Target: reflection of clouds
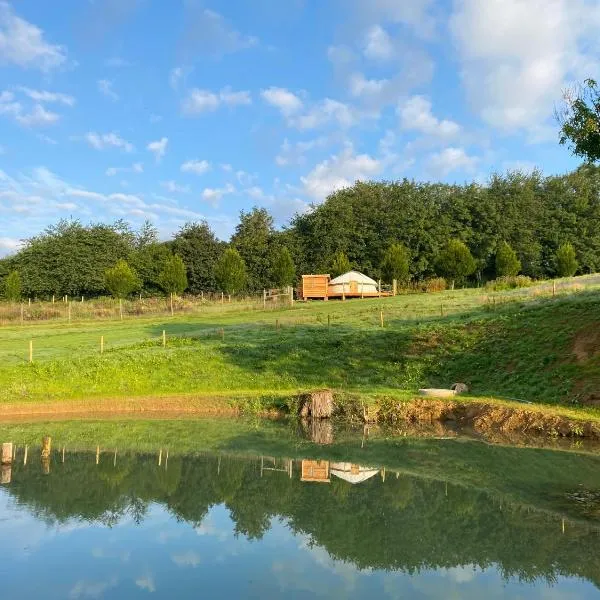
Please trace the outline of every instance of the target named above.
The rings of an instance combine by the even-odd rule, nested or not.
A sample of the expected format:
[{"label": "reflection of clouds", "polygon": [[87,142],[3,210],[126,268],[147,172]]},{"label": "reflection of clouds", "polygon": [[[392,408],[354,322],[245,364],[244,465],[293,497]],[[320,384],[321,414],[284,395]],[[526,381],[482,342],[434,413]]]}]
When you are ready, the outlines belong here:
[{"label": "reflection of clouds", "polygon": [[160,531],[158,535],[158,539],[159,543],[163,544],[168,542],[169,540],[176,539],[180,538],[183,534],[183,530],[179,529],[177,530],[166,530]]},{"label": "reflection of clouds", "polygon": [[477,569],[475,565],[467,565],[444,569],[440,569],[438,572],[441,576],[445,575],[455,582],[458,583],[464,583],[472,581],[477,575]]},{"label": "reflection of clouds", "polygon": [[180,567],[186,567],[190,566],[194,568],[198,566],[201,562],[201,558],[199,554],[191,550],[182,553],[176,554],[172,554],[171,558],[174,563]]},{"label": "reflection of clouds", "polygon": [[151,593],[153,593],[156,589],[153,577],[151,574],[148,574],[135,580],[135,585],[141,589],[145,590]]},{"label": "reflection of clouds", "polygon": [[130,561],[131,555],[131,551],[113,552],[108,551],[100,547],[95,547],[91,549],[91,554],[94,558],[101,559],[112,559],[116,558],[125,563]]},{"label": "reflection of clouds", "polygon": [[215,537],[221,541],[233,536],[232,529],[232,523],[229,517],[227,515],[227,526],[219,526],[216,522],[218,507],[209,512],[200,525],[194,528],[195,532],[200,536],[208,536]]},{"label": "reflection of clouds", "polygon": [[100,598],[107,590],[116,586],[118,582],[117,578],[113,577],[107,581],[93,581],[81,580],[76,583],[69,593],[69,598],[75,600],[82,598]]}]

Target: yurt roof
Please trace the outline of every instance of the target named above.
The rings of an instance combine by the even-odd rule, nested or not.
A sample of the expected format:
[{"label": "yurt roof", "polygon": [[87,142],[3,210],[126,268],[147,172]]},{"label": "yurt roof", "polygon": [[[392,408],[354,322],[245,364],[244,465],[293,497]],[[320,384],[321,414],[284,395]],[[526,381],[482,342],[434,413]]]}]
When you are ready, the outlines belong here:
[{"label": "yurt roof", "polygon": [[352,484],[356,484],[361,483],[367,480],[376,475],[379,471],[375,469],[362,470],[357,473],[353,473],[349,471],[333,469],[331,469],[330,473],[335,476],[348,482]]},{"label": "yurt roof", "polygon": [[346,283],[355,282],[373,285],[377,285],[376,281],[361,273],[356,271],[350,271],[331,280],[330,283],[331,285]]}]

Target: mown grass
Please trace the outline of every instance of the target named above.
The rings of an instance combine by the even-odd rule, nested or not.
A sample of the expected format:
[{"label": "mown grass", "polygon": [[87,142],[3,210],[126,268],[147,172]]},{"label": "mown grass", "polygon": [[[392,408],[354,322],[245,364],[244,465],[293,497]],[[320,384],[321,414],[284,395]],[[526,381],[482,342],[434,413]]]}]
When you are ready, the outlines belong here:
[{"label": "mown grass", "polygon": [[[393,298],[298,304],[292,310],[213,313],[162,319],[139,318],[114,322],[88,322],[69,325],[48,324],[0,329],[0,401],[7,403],[55,401],[72,399],[183,395],[256,396],[290,394],[311,388],[328,387],[353,394],[402,396],[416,392],[419,387],[446,387],[455,381],[467,382],[476,396],[490,396],[572,406],[585,405],[600,383],[600,341],[592,333],[600,329],[600,294],[592,291],[548,297],[530,294],[526,297],[510,292],[496,294],[495,305],[482,301],[482,290],[462,290],[438,294],[401,296]],[[29,339],[34,340],[34,363],[27,364]],[[167,348],[161,347],[161,331],[167,331]],[[100,334],[105,338],[105,354],[99,352]],[[380,313],[383,309],[385,328],[380,327]]]}]

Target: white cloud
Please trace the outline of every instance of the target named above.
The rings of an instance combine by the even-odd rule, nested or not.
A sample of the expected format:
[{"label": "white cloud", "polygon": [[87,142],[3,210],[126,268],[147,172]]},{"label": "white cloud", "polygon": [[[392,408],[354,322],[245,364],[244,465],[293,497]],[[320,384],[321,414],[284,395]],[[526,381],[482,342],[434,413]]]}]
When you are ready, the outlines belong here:
[{"label": "white cloud", "polygon": [[95,132],[89,132],[84,136],[84,140],[92,147],[98,150],[103,150],[110,147],[118,148],[129,153],[134,150],[134,146],[129,142],[120,137],[118,133],[114,132],[103,134],[99,134]]},{"label": "white cloud", "polygon": [[211,166],[209,162],[205,160],[199,160],[195,159],[193,160],[189,160],[182,164],[180,168],[181,172],[193,173],[197,175],[201,175],[205,173],[210,170]]},{"label": "white cloud", "polygon": [[184,80],[194,69],[191,67],[178,66],[173,68],[170,72],[169,77],[169,85],[173,90],[177,91],[182,80]]},{"label": "white cloud", "polygon": [[102,80],[98,80],[97,85],[99,92],[101,93],[113,101],[117,101],[119,98],[118,94],[113,90],[113,82],[105,79],[100,79]]},{"label": "white cloud", "polygon": [[350,78],[349,85],[351,94],[356,97],[361,96],[381,95],[390,84],[389,79],[366,79],[362,73],[353,73]]},{"label": "white cloud", "polygon": [[151,593],[155,592],[156,590],[155,584],[152,575],[149,574],[139,578],[135,581],[136,586]]},{"label": "white cloud", "polygon": [[218,93],[203,89],[193,88],[182,102],[182,111],[184,115],[191,116],[199,115],[203,113],[212,112],[218,109],[221,104],[231,106],[252,104],[251,95],[249,91],[232,91],[229,87],[225,87]]},{"label": "white cloud", "polygon": [[380,173],[383,165],[376,159],[366,154],[355,155],[352,146],[347,146],[340,154],[332,156],[319,164],[305,177],[301,178],[305,193],[316,200],[323,200],[331,193],[340,189],[351,186],[358,180],[368,179]]},{"label": "white cloud", "polygon": [[261,90],[261,97],[269,104],[279,109],[282,114],[286,117],[288,117],[299,112],[303,107],[303,101],[296,95],[285,88],[271,87],[270,88]]},{"label": "white cloud", "polygon": [[478,159],[467,154],[463,148],[453,147],[449,147],[439,152],[435,153],[430,157],[428,165],[435,175],[446,176],[452,171],[459,170],[472,171],[477,165]]},{"label": "white cloud", "polygon": [[12,8],[7,2],[0,1],[0,64],[12,64],[25,68],[37,68],[43,71],[47,71],[60,66],[66,62],[66,51],[63,46],[50,44],[44,38],[44,33],[40,28],[16,15]]},{"label": "white cloud", "polygon": [[257,37],[240,34],[221,14],[209,9],[198,7],[197,3],[188,2],[187,4],[190,9],[189,13],[186,17],[187,30],[184,35],[184,52],[192,58],[202,54],[217,57],[233,53],[256,46],[259,41]]},{"label": "white cloud", "polygon": [[13,238],[5,237],[0,237],[0,256],[18,251],[22,244],[21,240]]},{"label": "white cloud", "polygon": [[365,36],[363,51],[366,57],[375,60],[390,60],[394,55],[394,44],[390,36],[384,28],[377,24],[369,28]]},{"label": "white cloud", "polygon": [[230,184],[226,184],[223,188],[205,188],[201,195],[204,200],[210,203],[214,206],[217,206],[221,200],[225,195],[232,194],[236,192],[236,190],[234,186]]},{"label": "white cloud", "polygon": [[282,144],[278,155],[276,156],[275,161],[278,166],[303,165],[306,161],[306,153],[312,150],[325,147],[330,141],[328,137],[323,136],[312,140],[300,141],[293,144],[286,138]]},{"label": "white cloud", "polygon": [[170,181],[165,181],[161,182],[161,186],[171,193],[188,193],[191,191],[189,185],[181,185],[172,180],[168,180]]},{"label": "white cloud", "polygon": [[75,103],[75,98],[69,95],[62,93],[46,91],[47,90],[36,90],[25,87],[19,87],[18,89],[30,98],[36,102],[43,103],[58,103],[73,107]]},{"label": "white cloud", "polygon": [[160,162],[166,153],[168,142],[168,137],[162,137],[161,139],[156,141],[150,142],[147,146],[147,150],[153,153],[155,157],[156,162]]},{"label": "white cloud", "polygon": [[[570,78],[583,78],[598,69],[598,28],[600,24],[600,5],[581,0],[468,0],[455,0],[450,26],[462,63],[463,81],[470,100],[484,121],[502,131],[526,130],[535,139],[547,133],[555,102],[560,99],[561,90]],[[554,136],[556,129],[550,127]]]},{"label": "white cloud", "polygon": [[356,123],[356,116],[351,107],[344,103],[326,97],[325,99],[313,107],[306,113],[289,119],[289,124],[301,130],[318,128],[332,123],[340,127],[345,128],[350,127]]},{"label": "white cloud", "polygon": [[78,580],[69,593],[69,598],[72,600],[77,600],[81,598],[90,598],[94,599],[103,597],[109,589],[116,587],[118,583],[117,578],[113,577],[105,581],[94,581]]},{"label": "white cloud", "polygon": [[457,135],[460,131],[460,126],[452,120],[440,120],[432,114],[432,104],[428,99],[422,96],[413,96],[398,105],[397,112],[400,118],[402,128],[406,130],[415,130],[430,136],[446,138]]},{"label": "white cloud", "polygon": [[248,105],[252,103],[251,95],[249,91],[238,91],[236,92],[227,87],[222,90],[219,95],[220,101],[225,104],[230,106],[243,105]]},{"label": "white cloud", "polygon": [[15,119],[23,126],[28,127],[47,126],[53,124],[59,120],[60,116],[57,114],[47,110],[41,104],[35,104],[30,113],[22,114],[18,114]]},{"label": "white cloud", "polygon": [[106,170],[105,174],[110,177],[114,176],[120,173],[142,173],[144,169],[143,168],[143,164],[138,162],[139,163],[135,163],[130,167],[111,167]]}]

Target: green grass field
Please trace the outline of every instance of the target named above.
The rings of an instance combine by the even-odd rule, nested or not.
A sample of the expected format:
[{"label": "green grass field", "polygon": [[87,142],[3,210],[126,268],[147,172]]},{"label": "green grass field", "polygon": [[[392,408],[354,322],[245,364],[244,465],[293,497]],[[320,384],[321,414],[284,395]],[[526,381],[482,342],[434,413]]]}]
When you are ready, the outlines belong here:
[{"label": "green grass field", "polygon": [[[559,283],[555,298],[549,284],[527,289],[490,294],[474,289],[376,299],[301,303],[279,310],[209,310],[173,317],[132,317],[122,320],[42,323],[0,328],[0,399],[4,402],[36,402],[74,399],[188,395],[241,396],[279,395],[323,386],[364,395],[407,395],[424,386],[446,387],[458,380],[470,384],[473,395],[512,398],[544,403],[591,406],[600,383],[600,294],[595,276]],[[29,364],[29,341],[33,341],[33,364]],[[167,348],[162,348],[162,330],[166,330]],[[100,355],[100,336],[104,336],[104,355]]]}]

